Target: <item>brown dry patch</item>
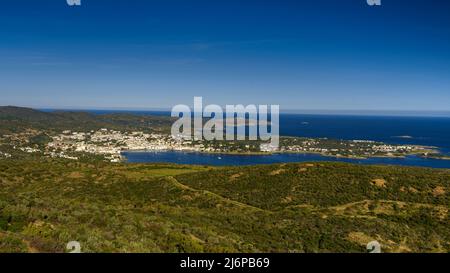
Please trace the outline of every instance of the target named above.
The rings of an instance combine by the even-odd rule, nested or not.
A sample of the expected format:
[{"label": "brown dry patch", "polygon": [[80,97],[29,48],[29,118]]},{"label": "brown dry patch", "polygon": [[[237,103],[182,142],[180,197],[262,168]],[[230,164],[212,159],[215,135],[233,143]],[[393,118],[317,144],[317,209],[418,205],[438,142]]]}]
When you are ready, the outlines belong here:
[{"label": "brown dry patch", "polygon": [[282,205],[283,204],[287,204],[292,202],[293,201],[293,197],[291,196],[287,196],[281,200]]},{"label": "brown dry patch", "polygon": [[374,179],[371,181],[372,185],[382,188],[386,188],[387,186],[387,181],[384,179]]},{"label": "brown dry patch", "polygon": [[300,173],[306,172],[308,169],[306,168],[301,168],[297,171]]},{"label": "brown dry patch", "polygon": [[369,242],[371,242],[375,240],[375,238],[365,234],[366,233],[360,232],[350,232],[347,237],[348,240],[352,242],[356,243],[360,245],[366,246]]},{"label": "brown dry patch", "polygon": [[74,188],[72,187],[65,187],[61,190],[64,192],[69,192],[74,191]]},{"label": "brown dry patch", "polygon": [[303,166],[308,167],[313,167],[316,165],[312,164],[306,164]]},{"label": "brown dry patch", "polygon": [[84,177],[84,175],[80,172],[75,171],[75,172],[70,173],[67,177],[73,179],[79,179]]},{"label": "brown dry patch", "polygon": [[447,208],[443,207],[437,207],[436,210],[436,215],[440,220],[444,220],[448,218],[448,216],[449,210]]},{"label": "brown dry patch", "polygon": [[55,228],[54,225],[40,220],[37,220],[35,221],[31,223],[30,222],[30,226],[35,228],[50,227],[48,228],[53,229]]},{"label": "brown dry patch", "polygon": [[277,169],[279,170],[275,170],[269,173],[269,175],[273,176],[282,174],[283,173],[287,170],[283,169]]},{"label": "brown dry patch", "polygon": [[408,188],[409,192],[414,193],[419,193],[419,191],[413,187],[410,187]]},{"label": "brown dry patch", "polygon": [[244,174],[242,173],[239,173],[231,175],[229,179],[230,181],[234,181],[236,180]]},{"label": "brown dry patch", "polygon": [[441,196],[446,194],[445,188],[441,186],[436,186],[438,187],[434,188],[433,192],[433,196],[436,197]]},{"label": "brown dry patch", "polygon": [[194,199],[189,195],[183,195],[181,198],[182,200],[187,201],[191,201]]}]

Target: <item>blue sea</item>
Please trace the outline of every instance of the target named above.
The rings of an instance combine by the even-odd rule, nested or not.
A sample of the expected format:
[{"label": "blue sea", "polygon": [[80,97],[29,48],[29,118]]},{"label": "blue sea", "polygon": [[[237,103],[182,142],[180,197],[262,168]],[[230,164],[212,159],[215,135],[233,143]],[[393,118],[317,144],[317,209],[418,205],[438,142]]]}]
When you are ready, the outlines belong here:
[{"label": "blue sea", "polygon": [[392,144],[412,144],[438,147],[444,153],[450,153],[450,117],[433,117],[369,116],[347,116],[341,115],[337,116],[325,115],[281,115],[280,120],[280,135],[314,137],[324,137],[333,139],[356,140],[368,140],[379,141]]},{"label": "blue sea", "polygon": [[313,162],[317,161],[338,162],[342,162],[369,165],[369,164],[376,165],[380,164],[385,165],[415,166],[435,168],[450,168],[450,160],[426,159],[415,156],[409,156],[405,158],[382,158],[354,159],[329,157],[313,154],[284,154],[262,155],[221,155],[200,153],[171,151],[164,151],[162,152],[124,152],[123,154],[129,163],[169,163],[202,165],[225,166],[240,166],[262,164],[289,163],[298,162]]},{"label": "blue sea", "polygon": [[[341,139],[348,140],[371,140],[394,144],[413,144],[437,147],[442,153],[450,155],[450,117],[437,117],[429,116],[425,117],[413,116],[379,116],[357,115],[332,115],[310,114],[280,114],[280,135],[319,138]],[[165,162],[185,164],[214,165],[246,165],[288,162],[323,161],[337,161],[364,164],[381,164],[443,168],[450,168],[450,160],[423,159],[415,156],[411,156],[404,159],[378,158],[372,158],[365,160],[358,160],[328,157],[318,155],[306,154],[295,155],[291,154],[278,154],[266,156],[215,155],[192,153],[168,152],[124,153],[129,162]],[[171,115],[167,111],[126,111],[130,113],[144,115]],[[90,111],[97,114],[111,113],[116,111],[97,111]]]}]

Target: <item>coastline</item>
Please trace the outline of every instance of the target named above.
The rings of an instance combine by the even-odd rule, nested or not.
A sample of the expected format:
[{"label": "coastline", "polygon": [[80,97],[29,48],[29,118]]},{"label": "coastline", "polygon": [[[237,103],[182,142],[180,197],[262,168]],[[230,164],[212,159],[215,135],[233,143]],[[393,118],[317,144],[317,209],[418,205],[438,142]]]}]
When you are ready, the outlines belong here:
[{"label": "coastline", "polygon": [[122,154],[122,163],[129,164],[151,164],[168,163],[178,165],[221,166],[247,166],[268,165],[288,163],[296,163],[331,162],[339,162],[360,165],[382,165],[429,168],[434,169],[450,169],[450,161],[421,157],[417,155],[411,155],[404,157],[372,157],[368,158],[323,156],[317,153],[278,153],[266,154],[266,156],[256,155],[245,156],[245,154],[228,154],[206,153],[191,151],[170,151],[170,150],[155,152],[141,151],[140,152],[134,151],[129,151]]}]

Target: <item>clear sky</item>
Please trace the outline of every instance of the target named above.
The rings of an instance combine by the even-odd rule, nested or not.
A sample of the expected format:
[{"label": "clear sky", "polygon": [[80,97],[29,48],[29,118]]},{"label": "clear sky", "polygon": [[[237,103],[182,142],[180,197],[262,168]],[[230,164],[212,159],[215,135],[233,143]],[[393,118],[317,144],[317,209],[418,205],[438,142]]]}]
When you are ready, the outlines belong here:
[{"label": "clear sky", "polygon": [[280,104],[281,109],[372,110],[450,110],[450,0],[382,0],[382,7],[369,7],[365,0],[276,0],[272,1],[258,0],[82,0],[81,7],[69,7],[64,0],[2,0],[0,8],[0,105],[64,108],[126,108],[131,109],[170,108],[176,104],[193,104],[193,96],[203,96],[205,103],[223,104]]}]

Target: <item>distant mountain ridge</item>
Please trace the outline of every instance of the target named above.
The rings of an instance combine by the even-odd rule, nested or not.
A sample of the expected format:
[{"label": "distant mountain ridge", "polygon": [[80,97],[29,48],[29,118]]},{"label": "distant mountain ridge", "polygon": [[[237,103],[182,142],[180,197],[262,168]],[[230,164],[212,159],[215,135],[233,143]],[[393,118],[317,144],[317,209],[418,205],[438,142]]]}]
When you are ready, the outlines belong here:
[{"label": "distant mountain ridge", "polygon": [[159,116],[139,116],[125,113],[109,114],[104,114],[98,115],[86,112],[68,111],[45,112],[30,108],[11,106],[0,106],[0,133],[15,132],[19,132],[28,129],[49,130],[53,131],[70,130],[96,130],[102,128],[107,128],[117,130],[133,130],[156,131],[168,131],[172,123],[173,119],[169,117]]},{"label": "distant mountain ridge", "polygon": [[10,118],[13,119],[34,120],[40,120],[55,117],[49,113],[42,112],[31,108],[18,107],[14,106],[0,106],[0,118],[2,119],[6,119]]}]

